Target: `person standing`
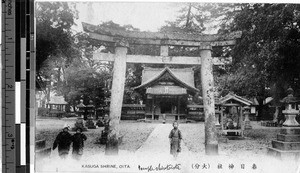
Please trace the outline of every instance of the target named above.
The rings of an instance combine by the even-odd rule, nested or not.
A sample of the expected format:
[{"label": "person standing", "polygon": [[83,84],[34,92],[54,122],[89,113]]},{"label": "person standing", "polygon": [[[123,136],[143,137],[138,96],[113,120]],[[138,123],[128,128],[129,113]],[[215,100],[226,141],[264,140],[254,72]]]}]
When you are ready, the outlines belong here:
[{"label": "person standing", "polygon": [[88,139],[87,138],[86,135],[82,133],[82,129],[81,128],[77,128],[76,132],[72,137],[73,146],[73,150],[72,152],[73,158],[78,159],[78,160],[82,157],[84,144],[84,141]]},{"label": "person standing", "polygon": [[179,125],[177,121],[176,120],[173,124],[173,128],[170,133],[169,135],[170,145],[170,154],[174,156],[175,158],[177,157],[179,152],[181,152],[181,148],[180,143],[181,145],[182,136],[181,132],[178,128]]},{"label": "person standing", "polygon": [[67,125],[65,125],[63,129],[57,136],[53,144],[53,150],[55,150],[57,146],[58,147],[58,151],[59,155],[62,159],[65,159],[69,153],[71,142],[72,144],[72,135],[68,132],[69,130],[69,126]]}]

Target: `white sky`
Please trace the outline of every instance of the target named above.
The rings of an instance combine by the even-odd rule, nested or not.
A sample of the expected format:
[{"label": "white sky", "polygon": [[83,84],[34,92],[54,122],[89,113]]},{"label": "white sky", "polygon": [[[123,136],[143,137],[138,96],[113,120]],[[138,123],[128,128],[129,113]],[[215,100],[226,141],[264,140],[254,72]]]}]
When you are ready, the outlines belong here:
[{"label": "white sky", "polygon": [[97,25],[103,22],[112,20],[113,22],[121,25],[125,25],[130,24],[134,27],[138,28],[143,31],[157,31],[162,26],[166,24],[165,21],[174,21],[178,14],[178,10],[182,7],[182,3],[161,3],[155,2],[149,3],[133,2],[135,3],[117,2],[93,2],[91,11],[87,3],[77,3],[77,9],[79,12],[79,17],[77,29],[82,29],[81,22],[85,22]]},{"label": "white sky", "polygon": [[[131,24],[134,27],[138,28],[143,31],[156,31],[162,26],[166,24],[165,21],[171,21],[175,20],[178,14],[178,11],[182,5],[183,0],[164,0],[164,3],[159,0],[153,0],[149,1],[141,0],[136,0],[129,2],[125,0],[117,0],[117,2],[113,2],[110,0],[105,0],[99,1],[94,1],[92,10],[87,10],[87,5],[86,1],[78,1],[77,9],[79,10],[79,15],[78,26],[73,28],[79,31],[83,30],[82,29],[81,22],[85,22],[97,25],[103,22],[112,20],[112,21],[121,25]],[[224,2],[239,3],[243,2],[260,3],[272,3],[300,3],[296,0],[281,1],[275,0],[248,0],[244,1],[228,0],[192,0],[192,2]],[[63,0],[74,2],[74,0]],[[2,30],[2,21],[0,26]],[[45,0],[37,0],[40,1],[47,1]],[[54,1],[59,1],[57,0],[51,0]],[[0,39],[1,41],[1,34]],[[1,18],[1,12],[0,15]]]}]

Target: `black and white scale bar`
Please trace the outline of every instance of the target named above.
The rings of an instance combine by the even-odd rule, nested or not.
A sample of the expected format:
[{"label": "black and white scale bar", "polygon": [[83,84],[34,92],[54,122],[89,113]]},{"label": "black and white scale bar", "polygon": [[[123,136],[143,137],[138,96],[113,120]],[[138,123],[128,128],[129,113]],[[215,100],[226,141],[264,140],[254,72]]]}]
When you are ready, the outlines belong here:
[{"label": "black and white scale bar", "polygon": [[26,0],[21,0],[16,2],[16,59],[15,64],[16,70],[16,74],[15,78],[16,82],[16,121],[17,150],[16,155],[16,171],[22,173],[26,173]]}]

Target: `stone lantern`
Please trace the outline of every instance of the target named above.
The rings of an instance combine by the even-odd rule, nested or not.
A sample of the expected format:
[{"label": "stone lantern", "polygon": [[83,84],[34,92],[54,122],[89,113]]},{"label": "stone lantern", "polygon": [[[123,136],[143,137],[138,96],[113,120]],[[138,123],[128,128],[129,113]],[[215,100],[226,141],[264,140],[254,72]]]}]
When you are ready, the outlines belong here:
[{"label": "stone lantern", "polygon": [[249,117],[250,111],[250,107],[249,106],[245,106],[244,108],[245,112],[244,110],[245,120],[244,119],[245,124],[245,128],[246,130],[251,129],[252,129],[252,127],[250,123]]},{"label": "stone lantern", "polygon": [[95,112],[95,107],[92,100],[90,100],[89,103],[90,104],[86,106],[86,110],[88,115],[88,118],[94,118]]},{"label": "stone lantern", "polygon": [[299,101],[293,96],[293,92],[294,92],[292,88],[290,88],[287,90],[288,96],[284,98],[281,101],[279,101],[285,105],[285,110],[282,111],[282,112],[285,116],[286,119],[284,123],[283,122],[283,126],[292,127],[296,127],[300,126],[298,122],[297,122],[295,118],[299,114],[299,110],[296,110],[296,103]]},{"label": "stone lantern", "polygon": [[79,104],[77,105],[78,111],[78,113],[80,117],[86,119],[85,114],[85,110],[86,106],[83,104],[83,100],[81,99]]},{"label": "stone lantern", "polygon": [[72,130],[75,131],[79,128],[80,128],[84,131],[88,130],[87,129],[84,125],[83,118],[84,120],[85,111],[85,107],[87,107],[83,104],[83,100],[81,99],[79,104],[76,106],[78,109],[78,111],[77,112],[79,117],[77,119]]},{"label": "stone lantern", "polygon": [[94,107],[93,102],[91,99],[89,102],[89,105],[86,106],[86,115],[87,113],[86,118],[87,116],[86,120],[86,124],[85,124],[88,129],[95,129],[96,127],[92,119],[93,119],[93,118],[95,114],[95,105]]}]

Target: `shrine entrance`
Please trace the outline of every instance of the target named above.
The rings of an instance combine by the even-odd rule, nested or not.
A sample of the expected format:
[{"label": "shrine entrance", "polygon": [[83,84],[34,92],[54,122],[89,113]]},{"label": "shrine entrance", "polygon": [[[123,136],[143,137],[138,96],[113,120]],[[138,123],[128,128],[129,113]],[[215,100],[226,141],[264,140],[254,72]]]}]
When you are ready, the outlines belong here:
[{"label": "shrine entrance", "polygon": [[[82,23],[84,31],[88,33],[90,38],[100,41],[112,43],[115,45],[115,54],[103,53],[94,53],[92,58],[102,61],[114,61],[113,79],[111,92],[110,115],[110,131],[108,136],[105,154],[110,155],[118,154],[119,121],[120,121],[123,100],[126,70],[126,63],[157,64],[162,64],[167,65],[171,64],[184,65],[201,65],[202,93],[205,118],[205,154],[212,155],[218,154],[218,146],[217,131],[215,125],[215,106],[214,93],[213,70],[213,65],[223,65],[226,59],[222,58],[213,58],[211,55],[212,46],[227,46],[234,45],[236,39],[241,37],[241,32],[228,33],[223,35],[210,35],[188,34],[169,34],[154,32],[121,31],[108,28],[104,28],[86,23]],[[127,51],[131,44],[134,45],[160,45],[160,56],[138,55],[127,55]],[[197,47],[200,52],[200,57],[176,56],[169,56],[169,46],[182,46]],[[171,75],[181,88],[181,92],[188,92],[194,90],[191,86]],[[148,84],[151,84],[151,80],[140,87],[146,89],[151,97],[151,90],[155,92],[156,88],[147,87]],[[166,68],[161,74],[168,72],[172,75],[172,70]],[[163,106],[165,110],[163,111],[169,111],[169,107]],[[166,92],[169,92],[167,88]],[[167,83],[164,87],[168,85]]]},{"label": "shrine entrance", "polygon": [[165,114],[166,118],[169,120],[175,120],[179,119],[177,118],[179,113],[178,110],[178,97],[176,96],[157,96],[155,97],[154,106],[155,107],[154,114],[154,118],[152,115],[153,119],[162,119],[163,114]]},{"label": "shrine entrance", "polygon": [[161,112],[159,113],[164,114],[173,114],[177,113],[177,109],[175,103],[177,100],[175,96],[161,96],[163,97],[159,97],[158,100],[160,100],[159,107],[160,105]]},{"label": "shrine entrance", "polygon": [[166,97],[162,97],[161,99],[160,106],[161,110],[161,114],[170,114],[175,113],[176,109],[176,107],[173,102],[175,100],[170,96]]}]

